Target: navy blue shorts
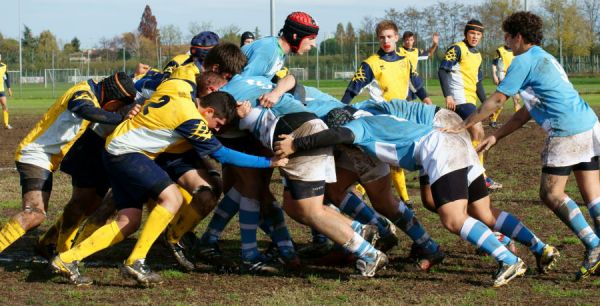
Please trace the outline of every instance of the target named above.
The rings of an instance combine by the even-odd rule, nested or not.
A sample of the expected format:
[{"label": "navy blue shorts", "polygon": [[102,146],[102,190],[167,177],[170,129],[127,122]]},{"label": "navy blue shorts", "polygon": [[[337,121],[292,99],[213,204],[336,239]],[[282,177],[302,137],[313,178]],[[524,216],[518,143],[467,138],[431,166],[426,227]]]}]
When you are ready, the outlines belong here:
[{"label": "navy blue shorts", "polygon": [[20,184],[22,188],[22,195],[30,191],[36,191],[51,192],[52,188],[53,181],[53,177],[52,172],[48,170],[38,166],[31,164],[23,163],[16,161],[16,167],[20,177]]},{"label": "navy blue shorts", "polygon": [[203,163],[198,155],[195,150],[189,150],[189,151],[182,153],[177,154],[173,153],[163,153],[158,156],[155,160],[156,164],[165,171],[173,181],[177,181],[183,174],[191,170],[199,169],[203,169],[205,168]]},{"label": "navy blue shorts", "polygon": [[477,108],[474,104],[470,103],[463,103],[465,104],[456,105],[456,107],[455,112],[464,120],[477,110]]},{"label": "navy blue shorts", "polygon": [[159,167],[155,162],[146,156],[140,153],[131,153],[115,156],[103,150],[103,162],[109,177],[112,189],[115,205],[118,210],[129,208],[135,208],[142,209],[144,204],[150,198],[157,199],[159,194],[166,188],[173,183],[166,172]]},{"label": "navy blue shorts", "polygon": [[110,186],[108,176],[102,162],[102,155],[105,139],[100,136],[90,129],[87,129],[77,141],[73,145],[65,156],[60,167],[61,171],[70,175],[72,179],[72,186],[82,188],[95,188],[98,195],[102,197],[106,194]]},{"label": "navy blue shorts", "polygon": [[5,97],[6,96],[4,91],[0,91],[0,97]]}]

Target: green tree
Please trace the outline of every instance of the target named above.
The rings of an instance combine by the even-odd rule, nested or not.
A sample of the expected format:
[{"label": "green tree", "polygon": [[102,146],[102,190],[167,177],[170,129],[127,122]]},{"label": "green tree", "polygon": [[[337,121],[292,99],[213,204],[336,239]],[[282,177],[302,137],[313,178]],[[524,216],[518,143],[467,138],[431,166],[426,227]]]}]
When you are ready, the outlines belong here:
[{"label": "green tree", "polygon": [[80,52],[80,40],[76,37],[75,37],[71,40],[70,44],[75,52]]}]

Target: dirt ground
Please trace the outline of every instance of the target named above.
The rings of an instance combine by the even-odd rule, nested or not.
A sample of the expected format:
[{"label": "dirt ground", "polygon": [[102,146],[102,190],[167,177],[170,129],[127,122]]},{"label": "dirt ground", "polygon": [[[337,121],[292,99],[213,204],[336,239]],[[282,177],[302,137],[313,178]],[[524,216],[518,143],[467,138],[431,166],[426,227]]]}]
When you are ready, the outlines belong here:
[{"label": "dirt ground", "polygon": [[[547,275],[538,275],[535,271],[535,259],[524,246],[519,247],[518,253],[530,267],[527,275],[502,288],[491,289],[491,275],[497,267],[492,259],[476,255],[473,248],[441,227],[437,216],[423,209],[418,198],[418,181],[414,175],[409,175],[410,192],[416,205],[416,213],[447,254],[445,262],[428,273],[404,271],[410,243],[403,235],[400,245],[391,252],[391,264],[373,280],[348,279],[353,267],[343,267],[307,265],[301,272],[280,274],[275,276],[259,276],[217,273],[207,268],[189,273],[179,272],[174,260],[158,242],[150,252],[147,262],[163,276],[165,283],[155,288],[143,289],[120,277],[117,266],[126,258],[134,243],[131,239],[91,257],[86,261],[82,271],[97,282],[90,287],[75,287],[47,273],[45,263],[33,253],[34,242],[55,218],[70,195],[70,182],[67,176],[57,172],[47,222],[38,229],[29,233],[0,255],[0,304],[9,305],[40,304],[63,305],[78,304],[165,305],[213,304],[439,304],[598,304],[600,300],[600,276],[576,283],[574,277],[585,250],[575,237],[538,199],[539,159],[544,133],[535,123],[531,122],[498,145],[487,157],[486,166],[489,175],[505,185],[502,190],[491,195],[494,205],[518,215],[543,240],[558,247],[562,255],[556,270]],[[0,130],[0,217],[3,222],[20,208],[20,189],[13,159],[16,146],[37,118],[17,115],[13,119],[14,130]],[[238,222],[233,222],[224,233],[222,249],[235,259],[239,254]],[[309,242],[309,230],[291,220],[289,224],[295,241],[301,246]],[[567,192],[581,204],[581,199],[571,177]],[[279,195],[282,190],[278,180],[274,179],[272,187]],[[264,236],[260,236],[260,246],[265,248],[268,243]],[[200,234],[206,226],[206,221],[195,230]],[[587,217],[587,211],[583,205],[582,210]]]}]

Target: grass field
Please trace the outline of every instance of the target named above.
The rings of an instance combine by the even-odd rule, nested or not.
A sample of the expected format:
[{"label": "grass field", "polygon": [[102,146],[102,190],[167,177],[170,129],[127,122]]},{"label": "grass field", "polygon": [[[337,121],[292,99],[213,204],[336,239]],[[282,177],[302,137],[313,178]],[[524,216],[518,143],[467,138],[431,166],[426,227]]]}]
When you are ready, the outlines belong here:
[{"label": "grass field", "polygon": [[[476,255],[474,249],[441,227],[437,216],[422,208],[418,194],[418,181],[415,174],[410,174],[407,181],[416,207],[416,214],[448,255],[444,263],[429,273],[404,272],[410,243],[404,235],[399,246],[391,252],[391,265],[376,278],[367,280],[347,279],[352,267],[340,267],[308,265],[302,272],[281,274],[274,276],[258,276],[216,273],[207,268],[190,273],[183,273],[176,268],[175,262],[160,244],[155,245],[149,255],[148,261],[165,279],[164,285],[150,289],[141,289],[121,279],[116,265],[126,258],[134,243],[131,239],[91,257],[82,271],[96,280],[94,286],[77,288],[47,274],[44,264],[33,256],[32,246],[37,236],[49,226],[69,198],[71,189],[69,177],[57,171],[47,222],[27,235],[0,255],[0,304],[5,305],[97,305],[116,304],[120,305],[255,304],[287,305],[292,304],[450,304],[454,305],[507,304],[597,305],[600,300],[600,277],[594,277],[582,282],[574,282],[574,275],[582,258],[583,248],[575,237],[538,199],[539,156],[545,133],[532,122],[500,143],[488,156],[486,166],[490,175],[505,185],[502,190],[491,195],[494,205],[517,215],[544,240],[558,247],[562,256],[555,271],[547,275],[538,275],[535,271],[535,260],[525,247],[519,247],[518,253],[526,262],[530,268],[525,277],[516,280],[506,287],[495,289],[491,288],[491,274],[497,267],[492,259]],[[5,222],[8,217],[20,209],[20,187],[13,160],[15,147],[53,100],[51,90],[37,87],[28,87],[9,100],[14,130],[0,130],[0,221]],[[583,96],[596,110],[600,110],[600,78],[573,78],[573,82]],[[239,254],[239,225],[233,221],[224,233],[222,249],[234,258]],[[301,245],[309,242],[309,230],[289,219],[289,224],[295,241]],[[321,81],[320,89],[339,97],[343,94],[346,83],[341,81]],[[441,105],[442,99],[438,83],[431,80],[428,84],[434,102]],[[581,204],[581,199],[572,177],[567,187],[567,193]],[[280,199],[282,187],[276,173],[271,187]],[[505,121],[512,112],[508,106],[500,120]],[[265,247],[269,241],[263,236],[259,236],[261,247]],[[206,225],[206,220],[195,230],[201,234]],[[67,86],[56,86],[55,94],[62,92]],[[493,92],[492,84],[486,84],[487,93]],[[587,218],[587,211],[583,205],[582,210]],[[316,82],[305,82],[314,86]]]}]

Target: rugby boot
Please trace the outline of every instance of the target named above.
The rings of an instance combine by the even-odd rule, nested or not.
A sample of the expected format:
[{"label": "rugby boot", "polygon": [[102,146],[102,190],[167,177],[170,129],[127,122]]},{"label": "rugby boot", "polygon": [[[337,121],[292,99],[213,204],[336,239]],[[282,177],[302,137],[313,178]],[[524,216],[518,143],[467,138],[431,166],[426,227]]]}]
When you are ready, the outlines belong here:
[{"label": "rugby boot", "polygon": [[388,263],[388,258],[386,254],[380,251],[375,251],[377,252],[375,258],[372,262],[368,262],[363,259],[358,259],[356,262],[356,273],[350,276],[355,277],[370,278],[374,277],[376,273],[380,270],[385,268]]},{"label": "rugby boot", "polygon": [[61,260],[59,256],[54,256],[50,262],[50,267],[53,273],[61,275],[67,278],[69,282],[77,286],[91,285],[94,281],[92,279],[81,274],[78,268],[78,262],[74,261],[70,263],[66,263]]},{"label": "rugby boot", "polygon": [[519,258],[517,258],[517,262],[513,264],[500,263],[497,271],[494,275],[493,287],[500,287],[505,285],[509,283],[513,279],[518,276],[524,275],[527,269],[525,263]]},{"label": "rugby boot", "polygon": [[595,273],[596,270],[599,270],[600,264],[600,244],[594,248],[590,249],[586,251],[586,256],[583,261],[580,268],[576,275],[576,280],[584,279]]},{"label": "rugby boot", "polygon": [[123,277],[132,279],[136,280],[139,285],[146,286],[150,286],[156,284],[160,284],[164,282],[158,273],[152,272],[150,268],[144,263],[145,259],[138,259],[132,264],[128,266],[125,262],[121,268],[121,273]]},{"label": "rugby boot", "polygon": [[[210,265],[214,267],[219,271],[224,272],[233,272],[236,268],[236,263],[231,259],[223,254],[218,245],[219,244],[210,244],[198,243],[195,248],[196,256],[196,260],[202,263]],[[197,268],[201,264],[196,264]]]},{"label": "rugby boot", "polygon": [[538,272],[541,274],[545,274],[549,272],[555,265],[560,255],[559,251],[555,247],[550,245],[546,245],[543,250],[542,255],[536,255],[536,261]]},{"label": "rugby boot", "polygon": [[240,274],[275,274],[280,272],[279,267],[278,269],[279,264],[272,260],[270,260],[264,256],[260,255],[257,259],[251,260],[242,260],[240,267]]},{"label": "rugby boot", "polygon": [[387,222],[389,226],[389,234],[385,236],[380,235],[375,244],[375,248],[385,253],[386,253],[393,248],[398,245],[399,242],[398,231],[397,227],[388,220]]}]

